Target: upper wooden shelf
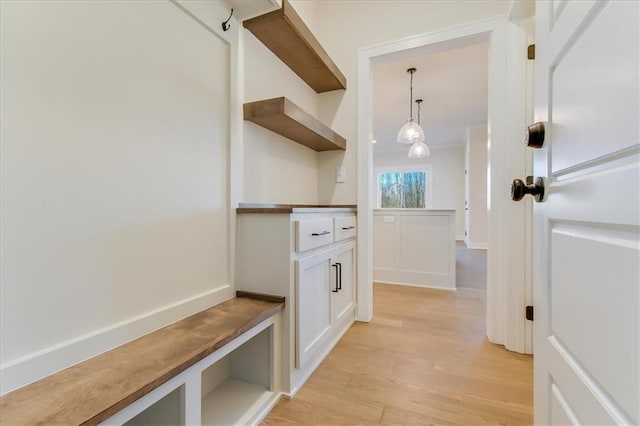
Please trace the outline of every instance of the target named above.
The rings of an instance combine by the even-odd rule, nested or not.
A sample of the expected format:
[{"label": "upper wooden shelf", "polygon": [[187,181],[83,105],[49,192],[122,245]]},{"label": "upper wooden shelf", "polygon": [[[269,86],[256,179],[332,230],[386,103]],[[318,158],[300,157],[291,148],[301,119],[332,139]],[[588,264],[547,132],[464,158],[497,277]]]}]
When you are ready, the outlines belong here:
[{"label": "upper wooden shelf", "polygon": [[311,87],[318,93],[341,89],[346,89],[346,78],[341,72],[287,0],[282,0],[282,8],[245,21],[243,25]]},{"label": "upper wooden shelf", "polygon": [[300,108],[285,97],[281,97],[244,104],[244,119],[255,123],[259,125],[316,151],[346,150],[346,139],[336,133]]}]

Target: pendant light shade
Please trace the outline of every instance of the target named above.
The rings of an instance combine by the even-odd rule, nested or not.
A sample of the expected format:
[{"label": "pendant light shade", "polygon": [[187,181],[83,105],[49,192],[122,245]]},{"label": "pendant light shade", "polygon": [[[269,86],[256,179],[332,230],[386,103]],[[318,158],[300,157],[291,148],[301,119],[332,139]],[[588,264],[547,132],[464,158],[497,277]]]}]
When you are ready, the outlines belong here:
[{"label": "pendant light shade", "polygon": [[416,68],[410,68],[406,71],[410,74],[410,117],[397,134],[397,142],[404,144],[412,144],[416,142],[423,142],[425,139],[424,133],[420,125],[413,120],[412,113],[413,97],[412,93],[413,79],[413,75],[416,71]]},{"label": "pendant light shade", "polygon": [[411,146],[408,153],[408,157],[411,158],[424,158],[430,155],[430,151],[427,145],[423,142],[416,142],[411,145]]},{"label": "pendant light shade", "polygon": [[397,137],[397,142],[405,144],[412,144],[417,141],[424,141],[425,139],[424,133],[421,127],[414,120],[410,118],[404,125],[400,130]]},{"label": "pendant light shade", "polygon": [[[422,133],[422,139],[414,141],[409,149],[408,156],[410,158],[424,158],[430,155],[430,151],[428,147],[424,142],[424,133]],[[417,106],[418,126],[421,132],[423,132],[419,125],[420,123],[420,107],[423,100],[421,99],[416,99]]]}]

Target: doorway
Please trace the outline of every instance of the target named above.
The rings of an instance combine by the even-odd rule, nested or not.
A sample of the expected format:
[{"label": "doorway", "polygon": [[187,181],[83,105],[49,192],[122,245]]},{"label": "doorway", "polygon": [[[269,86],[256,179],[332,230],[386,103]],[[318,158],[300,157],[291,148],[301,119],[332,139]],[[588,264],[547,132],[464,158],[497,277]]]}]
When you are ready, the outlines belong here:
[{"label": "doorway", "polygon": [[[407,50],[394,61],[373,65],[373,77],[373,184],[376,195],[373,230],[374,241],[373,278],[374,282],[451,290],[458,288],[479,288],[486,291],[487,181],[487,139],[489,46],[487,39],[479,39],[466,45],[426,52],[420,48]],[[411,144],[397,143],[398,129],[409,117],[422,127],[429,155],[409,157]]]},{"label": "doorway", "polygon": [[[525,48],[525,36],[523,31],[502,17],[413,37],[359,50],[358,66],[358,227],[364,231],[358,234],[358,320],[369,321],[373,314],[373,210],[376,199],[373,182],[373,159],[372,70],[375,65],[396,61],[409,50],[426,54],[486,41],[489,45],[488,132],[488,158],[489,163],[487,197],[489,226],[488,235],[487,335],[493,343],[503,344],[509,349],[525,353],[526,325],[522,307],[511,302],[524,294],[524,267],[525,239],[517,229],[524,229],[525,211],[515,210],[508,196],[508,180],[524,174],[525,160],[524,144],[513,144],[508,142],[520,140],[525,124],[525,74],[526,63],[517,52]],[[507,277],[521,277],[511,281],[507,288]]]}]

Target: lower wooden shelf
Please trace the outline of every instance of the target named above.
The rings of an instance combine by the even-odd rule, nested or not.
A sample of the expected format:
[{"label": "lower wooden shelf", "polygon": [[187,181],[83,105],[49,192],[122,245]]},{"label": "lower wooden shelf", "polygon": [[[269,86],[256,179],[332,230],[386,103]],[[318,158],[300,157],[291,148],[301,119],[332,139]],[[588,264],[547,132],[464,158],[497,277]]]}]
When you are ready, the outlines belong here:
[{"label": "lower wooden shelf", "polygon": [[262,386],[229,377],[218,386],[202,398],[202,425],[234,425],[249,424],[251,416],[263,406],[267,404],[275,396],[274,392]]},{"label": "lower wooden shelf", "polygon": [[346,150],[346,139],[336,133],[285,97],[278,97],[244,104],[244,119],[255,123],[300,144],[304,145],[316,151],[341,150]]}]

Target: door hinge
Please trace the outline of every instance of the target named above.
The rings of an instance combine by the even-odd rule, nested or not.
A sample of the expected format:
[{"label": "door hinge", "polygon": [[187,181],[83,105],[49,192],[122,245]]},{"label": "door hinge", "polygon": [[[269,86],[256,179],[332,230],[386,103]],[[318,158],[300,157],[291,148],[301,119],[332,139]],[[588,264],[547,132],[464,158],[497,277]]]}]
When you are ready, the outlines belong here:
[{"label": "door hinge", "polygon": [[525,318],[530,321],[533,321],[534,319],[534,307],[530,305],[528,306],[526,306],[525,313]]},{"label": "door hinge", "polygon": [[536,59],[535,58],[535,44],[532,44],[527,47],[527,59],[532,60]]},{"label": "door hinge", "polygon": [[466,229],[464,235],[467,236],[468,235]]}]

